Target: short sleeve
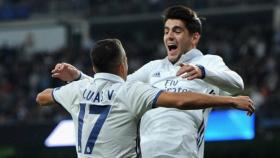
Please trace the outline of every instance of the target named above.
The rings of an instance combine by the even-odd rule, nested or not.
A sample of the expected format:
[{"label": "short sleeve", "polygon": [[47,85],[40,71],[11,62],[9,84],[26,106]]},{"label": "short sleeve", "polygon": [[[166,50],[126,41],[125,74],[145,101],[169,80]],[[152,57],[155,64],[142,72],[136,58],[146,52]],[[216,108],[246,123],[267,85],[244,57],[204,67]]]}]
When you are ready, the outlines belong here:
[{"label": "short sleeve", "polygon": [[122,99],[125,100],[126,104],[132,113],[135,117],[139,118],[148,110],[154,107],[160,94],[161,94],[162,90],[159,89],[151,86],[151,85],[140,82],[135,82],[131,83],[132,82],[125,84],[125,86],[122,92],[126,94],[121,96],[125,97]]},{"label": "short sleeve", "polygon": [[83,84],[85,80],[79,80],[81,81],[76,81],[68,84],[64,86],[60,87],[54,89],[52,94],[53,96],[54,101],[61,105],[62,106],[69,112],[71,113],[71,109],[73,109],[73,107],[79,105],[80,100],[82,96],[81,93],[81,85],[85,85]]}]

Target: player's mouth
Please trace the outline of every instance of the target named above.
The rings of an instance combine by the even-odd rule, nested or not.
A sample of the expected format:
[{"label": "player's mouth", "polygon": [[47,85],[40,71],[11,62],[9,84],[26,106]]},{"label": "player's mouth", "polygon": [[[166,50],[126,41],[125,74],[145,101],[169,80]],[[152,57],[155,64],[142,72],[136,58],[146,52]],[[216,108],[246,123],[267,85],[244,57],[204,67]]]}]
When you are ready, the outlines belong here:
[{"label": "player's mouth", "polygon": [[176,51],[178,47],[177,46],[175,43],[171,43],[167,44],[167,46],[168,47],[169,53],[174,54]]}]

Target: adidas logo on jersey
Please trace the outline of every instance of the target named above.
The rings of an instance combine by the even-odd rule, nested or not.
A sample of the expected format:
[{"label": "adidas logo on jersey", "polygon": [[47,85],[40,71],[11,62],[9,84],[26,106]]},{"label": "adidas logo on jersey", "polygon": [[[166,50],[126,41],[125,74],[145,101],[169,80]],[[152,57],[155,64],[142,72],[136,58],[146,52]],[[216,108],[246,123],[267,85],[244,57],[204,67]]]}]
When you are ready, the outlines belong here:
[{"label": "adidas logo on jersey", "polygon": [[160,77],[160,72],[157,72],[153,74],[152,77]]}]

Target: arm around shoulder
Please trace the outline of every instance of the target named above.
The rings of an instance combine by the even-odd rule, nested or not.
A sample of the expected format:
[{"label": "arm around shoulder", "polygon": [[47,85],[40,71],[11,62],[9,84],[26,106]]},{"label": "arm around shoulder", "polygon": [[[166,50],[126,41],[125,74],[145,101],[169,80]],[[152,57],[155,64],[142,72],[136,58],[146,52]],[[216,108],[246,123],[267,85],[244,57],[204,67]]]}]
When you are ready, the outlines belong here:
[{"label": "arm around shoulder", "polygon": [[253,102],[249,97],[245,96],[232,97],[226,96],[217,96],[205,94],[197,93],[194,92],[178,93],[162,92],[158,98],[156,104],[156,106],[160,106],[164,107],[175,108],[186,110],[195,109],[202,109],[212,107],[232,107],[241,110],[246,111],[250,114],[254,113],[255,108],[254,107]]},{"label": "arm around shoulder", "polygon": [[232,98],[233,97],[226,97],[216,96],[205,94],[193,92],[180,93],[164,92],[163,91],[158,98],[156,105],[158,106],[169,107],[173,108],[172,107],[185,110],[198,109],[200,109],[212,107],[219,107],[217,106],[223,107],[223,106],[227,107],[231,107],[232,103],[233,103]]}]

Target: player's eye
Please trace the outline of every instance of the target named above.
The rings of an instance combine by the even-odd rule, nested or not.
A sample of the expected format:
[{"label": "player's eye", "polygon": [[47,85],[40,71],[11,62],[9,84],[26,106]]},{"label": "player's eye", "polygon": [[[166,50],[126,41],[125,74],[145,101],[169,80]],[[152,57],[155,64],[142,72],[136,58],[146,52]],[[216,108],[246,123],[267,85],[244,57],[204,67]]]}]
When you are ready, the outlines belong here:
[{"label": "player's eye", "polygon": [[176,33],[181,33],[183,31],[179,28],[177,28],[173,31]]}]

